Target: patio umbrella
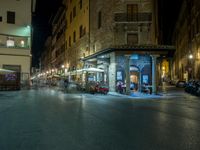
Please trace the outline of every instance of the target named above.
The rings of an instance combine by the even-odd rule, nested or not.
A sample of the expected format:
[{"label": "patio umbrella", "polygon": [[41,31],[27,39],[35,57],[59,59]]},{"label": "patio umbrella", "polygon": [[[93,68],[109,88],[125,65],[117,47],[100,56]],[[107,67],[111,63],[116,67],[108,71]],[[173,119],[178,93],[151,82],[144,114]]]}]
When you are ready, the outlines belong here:
[{"label": "patio umbrella", "polygon": [[0,74],[5,74],[14,73],[15,71],[5,69],[1,68],[0,69]]},{"label": "patio umbrella", "polygon": [[58,78],[62,78],[58,75],[57,74],[53,75],[53,77]]}]

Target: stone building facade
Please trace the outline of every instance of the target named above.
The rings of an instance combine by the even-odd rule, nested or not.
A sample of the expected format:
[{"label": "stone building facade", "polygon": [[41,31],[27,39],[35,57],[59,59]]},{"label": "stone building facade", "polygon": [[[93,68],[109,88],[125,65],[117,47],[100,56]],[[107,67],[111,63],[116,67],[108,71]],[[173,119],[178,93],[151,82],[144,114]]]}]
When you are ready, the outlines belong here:
[{"label": "stone building facade", "polygon": [[177,22],[174,34],[174,42],[176,46],[176,52],[174,57],[173,68],[173,78],[176,79],[185,80],[187,81],[191,79],[200,79],[200,1],[198,0],[184,0],[182,5],[181,10],[178,21]]},{"label": "stone building facade", "polygon": [[40,71],[41,75],[48,77],[53,75],[55,74],[64,75],[64,70],[65,72],[63,65],[64,67],[66,57],[65,56],[66,51],[65,50],[66,45],[65,41],[66,21],[65,13],[66,15],[66,7],[64,1],[63,2],[63,3],[59,8],[57,12],[54,17],[51,18],[49,22],[50,22],[52,27],[52,31],[51,35],[47,38],[44,45],[44,49],[41,55],[40,62]]},{"label": "stone building facade", "polygon": [[65,61],[65,39],[66,21],[65,15],[66,11],[66,6],[64,4],[58,9],[57,13],[54,18],[52,22],[52,36],[51,49],[52,47],[51,54],[51,67],[53,68],[50,70],[58,74],[62,74],[64,71],[62,67],[64,65]]},{"label": "stone building facade", "polygon": [[52,38],[50,35],[46,40],[44,46],[44,50],[42,54],[41,55],[41,59],[40,61],[41,65],[40,67],[41,71],[46,73],[49,72],[47,73],[51,72],[52,66],[51,67],[52,57]]},{"label": "stone building facade", "polygon": [[116,91],[116,85],[120,82],[125,83],[126,89],[126,93],[129,94],[131,89],[140,90],[143,84],[148,84],[152,88],[152,92],[156,93],[158,82],[158,64],[162,64],[163,56],[167,58],[173,55],[174,48],[172,47],[158,45],[158,34],[157,1],[153,0],[148,1],[146,0],[123,0],[125,1],[117,0],[91,0],[89,7],[89,20],[90,24],[89,37],[89,49],[90,55],[82,59],[84,62],[84,68],[95,67],[104,70],[104,73],[97,73],[95,79],[108,83],[110,91]]},{"label": "stone building facade", "polygon": [[80,60],[81,58],[86,56],[89,55],[88,48],[89,50],[89,0],[76,0],[70,1],[72,0],[67,0],[66,3],[66,17],[67,23],[65,35],[66,37],[66,42],[65,40],[66,45],[66,49],[65,58],[66,56],[65,63],[65,67],[67,72],[65,74],[69,75],[69,71],[70,73],[70,78],[73,78],[73,80],[80,80],[80,78],[76,73],[75,75],[76,70],[82,69],[83,68],[83,64]]},{"label": "stone building facade", "polygon": [[[119,83],[126,85],[126,93],[130,94],[130,90],[141,91],[142,84],[145,84],[151,87],[153,93],[156,93],[159,73],[158,72],[158,63],[162,64],[162,58],[172,57],[174,51],[174,47],[158,45],[158,29],[157,6],[157,0],[83,0],[67,0],[64,1],[66,5],[65,9],[66,15],[65,46],[65,57],[64,61],[65,75],[69,80],[86,83],[92,81],[102,82],[109,86],[109,90],[115,92]],[[55,57],[54,52],[51,57]],[[52,66],[57,63],[52,62]],[[55,43],[52,37],[53,42]]]}]

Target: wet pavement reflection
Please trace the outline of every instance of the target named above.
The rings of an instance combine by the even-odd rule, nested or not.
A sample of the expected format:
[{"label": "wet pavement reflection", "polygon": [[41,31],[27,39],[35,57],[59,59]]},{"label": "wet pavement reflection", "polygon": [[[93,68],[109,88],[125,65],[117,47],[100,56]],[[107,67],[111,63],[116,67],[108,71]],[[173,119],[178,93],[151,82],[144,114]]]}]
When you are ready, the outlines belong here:
[{"label": "wet pavement reflection", "polygon": [[161,99],[140,99],[128,97],[94,94],[96,95],[86,94],[69,94],[53,89],[48,89],[43,88],[36,90],[28,90],[12,92],[0,92],[0,150],[88,150],[198,150],[200,147],[200,98],[184,93],[180,93],[174,96],[165,97],[164,95]]}]

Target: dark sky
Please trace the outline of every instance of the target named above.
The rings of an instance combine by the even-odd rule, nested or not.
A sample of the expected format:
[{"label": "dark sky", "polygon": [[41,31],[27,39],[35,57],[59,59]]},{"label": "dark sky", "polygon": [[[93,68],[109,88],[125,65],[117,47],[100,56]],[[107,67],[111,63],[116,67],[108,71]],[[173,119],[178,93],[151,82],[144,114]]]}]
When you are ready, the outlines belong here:
[{"label": "dark sky", "polygon": [[172,44],[172,39],[171,41],[172,35],[176,21],[178,17],[181,5],[181,4],[183,0],[158,0],[159,10],[158,8],[159,16],[159,27],[162,34],[162,38],[161,40],[162,44],[168,45]]},{"label": "dark sky", "polygon": [[32,63],[33,67],[38,67],[39,59],[41,52],[43,49],[44,44],[47,37],[51,32],[51,28],[48,22],[53,14],[55,14],[57,10],[60,5],[62,0],[48,0],[48,5],[46,0],[37,0],[36,6],[36,10],[34,15],[33,16],[33,45],[32,50],[33,56]]},{"label": "dark sky", "polygon": [[[33,37],[33,47],[32,51],[33,55],[33,62],[32,60],[33,67],[38,67],[39,59],[41,52],[43,49],[44,43],[47,37],[50,33],[50,27],[48,23],[51,17],[56,11],[60,5],[62,0],[48,0],[48,5],[46,1],[42,0],[38,0],[36,6],[36,11],[34,15],[33,16],[33,32],[34,30]],[[171,44],[171,38],[176,19],[177,19],[179,9],[180,9],[181,4],[182,0],[158,0],[159,2],[159,19],[160,29],[162,32],[162,36],[163,38],[159,41],[162,41],[162,44]]]}]

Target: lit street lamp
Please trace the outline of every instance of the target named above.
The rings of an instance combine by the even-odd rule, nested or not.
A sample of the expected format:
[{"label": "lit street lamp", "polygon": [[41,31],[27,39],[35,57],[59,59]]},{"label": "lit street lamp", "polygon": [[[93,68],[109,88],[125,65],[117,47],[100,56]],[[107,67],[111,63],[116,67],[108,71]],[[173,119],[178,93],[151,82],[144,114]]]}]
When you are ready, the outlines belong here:
[{"label": "lit street lamp", "polygon": [[191,53],[189,56],[189,59],[193,59],[193,55]]},{"label": "lit street lamp", "polygon": [[189,66],[188,71],[189,75],[188,73],[189,76],[189,79],[193,79],[193,66],[192,61],[194,57],[193,54],[189,54],[188,56],[189,60]]}]

